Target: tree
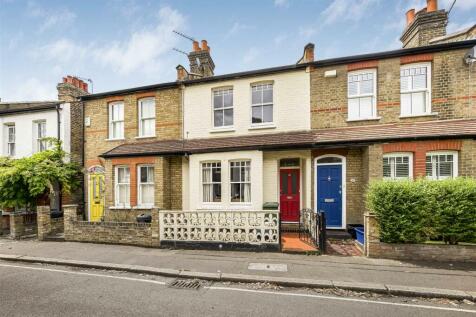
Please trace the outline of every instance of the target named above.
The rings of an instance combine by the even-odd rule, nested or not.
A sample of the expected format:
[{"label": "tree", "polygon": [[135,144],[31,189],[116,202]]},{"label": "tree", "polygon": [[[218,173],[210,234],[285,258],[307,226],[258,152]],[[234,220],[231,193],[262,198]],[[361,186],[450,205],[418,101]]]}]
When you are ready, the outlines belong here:
[{"label": "tree", "polygon": [[54,138],[44,138],[49,145],[49,149],[45,151],[37,153],[29,157],[14,159],[0,157],[0,208],[24,207],[29,208],[35,204],[37,198],[45,194],[54,195],[58,188],[61,188],[63,192],[69,193],[79,185],[80,168],[76,163],[64,162],[67,154],[61,147],[61,141]]}]

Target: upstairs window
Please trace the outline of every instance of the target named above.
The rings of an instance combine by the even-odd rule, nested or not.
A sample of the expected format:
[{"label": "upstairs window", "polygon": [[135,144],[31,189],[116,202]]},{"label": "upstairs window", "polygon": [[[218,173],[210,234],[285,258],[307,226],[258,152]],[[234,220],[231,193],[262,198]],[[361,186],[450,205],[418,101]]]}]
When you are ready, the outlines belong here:
[{"label": "upstairs window", "polygon": [[458,157],[457,152],[431,152],[426,154],[426,177],[429,179],[438,180],[450,178],[454,178],[458,176]]},{"label": "upstairs window", "polygon": [[376,118],[377,114],[376,113],[376,70],[364,70],[366,71],[353,72],[348,74],[348,120],[359,120]]},{"label": "upstairs window", "polygon": [[142,165],[138,167],[138,198],[139,206],[150,207],[154,206],[154,166],[148,166]]},{"label": "upstairs window", "polygon": [[221,174],[221,162],[208,162],[206,163],[202,163],[202,184],[203,202],[209,203],[210,202],[221,202],[222,191],[221,190],[222,183]]},{"label": "upstairs window", "polygon": [[124,139],[124,102],[116,102],[109,105],[109,139]]},{"label": "upstairs window", "polygon": [[397,153],[393,154],[388,154],[384,155],[383,160],[383,175],[384,179],[411,179],[413,176],[412,157],[412,153]]},{"label": "upstairs window", "polygon": [[125,166],[116,166],[115,171],[115,207],[130,207],[130,172],[129,167]]},{"label": "upstairs window", "polygon": [[34,129],[33,133],[34,137],[34,151],[37,152],[41,152],[46,150],[47,148],[47,141],[43,139],[46,137],[46,123],[45,119],[40,121],[35,121],[33,125],[33,129]]},{"label": "upstairs window", "polygon": [[251,161],[231,161],[230,164],[230,168],[231,202],[244,202],[246,203],[251,202],[251,186],[250,165]]},{"label": "upstairs window", "polygon": [[251,86],[252,94],[252,124],[273,123],[273,84],[269,83],[266,84],[256,84]]},{"label": "upstairs window", "polygon": [[401,75],[400,79],[401,87],[401,116],[414,116],[423,115],[431,113],[431,91],[430,87],[431,79],[431,68],[429,63],[424,64],[417,64],[401,67]]},{"label": "upstairs window", "polygon": [[155,136],[155,98],[147,98],[139,101],[139,136],[144,137]]},{"label": "upstairs window", "polygon": [[15,124],[7,124],[6,127],[6,137],[7,151],[7,155],[11,157],[15,156]]},{"label": "upstairs window", "polygon": [[214,127],[218,128],[223,127],[228,127],[233,126],[233,89],[227,88],[229,89],[218,89],[213,91],[213,115]]}]

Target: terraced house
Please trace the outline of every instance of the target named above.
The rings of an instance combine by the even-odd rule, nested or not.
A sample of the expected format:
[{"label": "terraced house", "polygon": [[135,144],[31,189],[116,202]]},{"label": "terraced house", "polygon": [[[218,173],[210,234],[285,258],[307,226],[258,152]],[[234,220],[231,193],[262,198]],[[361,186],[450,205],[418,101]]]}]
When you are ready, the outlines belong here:
[{"label": "terraced house", "polygon": [[438,10],[436,1],[428,1],[428,6],[420,11],[410,10],[407,14],[407,25],[401,37],[403,48],[391,51],[321,60],[315,60],[314,44],[306,45],[302,58],[295,64],[279,67],[215,76],[211,50],[206,41],[194,42],[189,56],[190,68],[177,66],[177,81],[173,82],[84,96],[85,128],[85,160],[88,171],[89,220],[131,218],[154,206],[164,209],[199,211],[222,210],[241,212],[259,211],[274,203],[282,222],[292,224],[299,222],[301,210],[306,208],[325,211],[328,229],[342,230],[351,224],[363,224],[365,188],[371,180],[384,178],[393,179],[425,177],[439,179],[466,176],[476,177],[476,116],[475,27],[447,35],[448,12]]}]

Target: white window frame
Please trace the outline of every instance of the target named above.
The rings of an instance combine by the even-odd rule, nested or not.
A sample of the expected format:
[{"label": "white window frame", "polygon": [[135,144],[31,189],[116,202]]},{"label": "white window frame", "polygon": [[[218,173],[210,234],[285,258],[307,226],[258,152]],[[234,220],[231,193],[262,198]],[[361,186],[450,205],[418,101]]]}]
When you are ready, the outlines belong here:
[{"label": "white window frame", "polygon": [[[252,184],[251,171],[252,173],[251,166],[251,160],[244,159],[240,160],[239,159],[237,160],[230,160],[228,163],[229,177],[228,175],[229,185],[229,201],[231,205],[248,205],[252,203]],[[248,163],[249,173],[248,171],[249,177],[249,181],[241,181],[241,166],[240,169],[240,174],[239,181],[232,181],[232,163],[244,163],[246,162]],[[240,187],[246,184],[249,184],[250,188],[249,201],[244,201],[244,196],[242,201],[241,202],[241,198],[239,202],[235,201],[232,201],[232,188],[233,184],[240,184]]]},{"label": "white window frame", "polygon": [[[275,106],[276,108],[275,101],[275,87],[274,82],[255,82],[257,83],[252,83],[250,86],[250,102],[251,106],[250,111],[250,117],[251,127],[272,126],[274,126],[276,121],[275,116]],[[253,88],[258,86],[271,86],[272,92],[272,102],[270,103],[263,103],[265,102],[257,103],[253,103]],[[272,107],[272,121],[263,122],[257,123],[253,123],[253,108],[256,107],[261,107],[262,120],[263,118],[264,120],[264,114],[263,110],[264,106],[268,106],[271,105]]]},{"label": "white window frame", "polygon": [[447,155],[453,155],[453,173],[452,177],[440,177],[438,176],[439,172],[435,173],[437,170],[436,166],[432,163],[432,176],[426,176],[427,179],[436,180],[450,179],[458,177],[458,151],[430,151],[432,152],[427,152],[425,156],[425,176],[426,174],[426,159],[428,156]]},{"label": "white window frame", "polygon": [[[206,205],[211,204],[222,204],[223,202],[223,175],[224,177],[223,168],[223,163],[220,161],[202,161],[204,162],[200,162],[200,190],[201,200],[202,204]],[[213,201],[204,201],[204,185],[211,185],[212,187],[217,184],[221,185],[220,186],[221,196],[220,201],[215,202]],[[208,166],[204,166],[209,164],[220,164],[219,168],[220,170],[220,174],[221,178],[220,182],[214,182],[213,179],[213,168],[217,168],[219,167]],[[211,181],[209,182],[204,182],[203,177],[203,171],[204,167],[211,170]]]},{"label": "white window frame", "polygon": [[[124,103],[123,101],[119,101],[117,102],[113,102],[109,103],[109,139],[112,140],[119,140],[124,139],[125,119],[124,121],[125,108]],[[113,108],[116,106],[122,106],[122,120],[113,120]],[[115,136],[114,134],[115,128],[114,130],[114,125],[119,123],[122,123],[122,127],[121,132],[119,136]]]},{"label": "white window frame", "polygon": [[[430,115],[432,114],[431,105],[432,91],[431,87],[432,75],[432,66],[430,62],[423,63],[414,63],[402,65],[400,67],[400,117],[414,117]],[[402,78],[401,72],[408,69],[416,68],[420,68],[425,67],[427,68],[426,72],[427,78],[426,76],[427,86],[425,89],[419,89],[406,91],[402,91],[402,82],[401,78]],[[425,91],[425,112],[423,113],[414,114],[413,111],[409,114],[403,114],[403,95],[416,93],[420,93]]]},{"label": "white window frame", "polygon": [[[150,208],[154,207],[155,203],[155,170],[154,165],[150,164],[139,164],[141,165],[137,165],[137,184],[138,202],[138,206],[141,207]],[[140,185],[145,185],[149,186],[152,185],[153,189],[152,194],[152,198],[153,202],[151,203],[143,203],[142,200],[143,199],[142,186]],[[144,183],[141,182],[141,167],[153,168],[152,169],[152,182],[148,182]]]},{"label": "white window frame", "polygon": [[[6,125],[5,123],[6,131],[6,142],[7,148],[6,150],[7,156],[12,157],[16,156],[15,155],[16,147],[16,128],[14,123],[7,123]],[[11,134],[10,133],[11,129],[13,129],[13,134],[12,132],[13,138],[13,142],[10,138]]]},{"label": "white window frame", "polygon": [[[213,88],[212,91],[212,126],[213,129],[228,129],[233,128],[235,122],[234,97],[234,91],[233,87],[220,87],[218,88]],[[215,103],[214,105],[215,98],[215,94],[221,94],[223,97],[225,92],[230,92],[231,90],[232,100],[232,105],[230,106],[225,106],[224,101],[223,102],[223,106],[220,108],[215,108]],[[232,123],[228,125],[225,125],[225,110],[229,110],[231,109],[232,111]],[[215,120],[215,112],[222,112],[223,114],[223,124],[221,125],[216,125]]]},{"label": "white window frame", "polygon": [[[130,171],[130,167],[126,165],[118,165],[114,167],[115,171],[114,184],[115,202],[115,207],[124,208],[130,208],[131,188],[131,181],[130,177],[131,177]],[[129,195],[129,202],[124,204],[119,204],[119,192],[118,187],[121,186],[126,186],[128,187]],[[118,180],[119,172],[118,174],[119,169],[123,169],[121,168],[128,169],[129,171],[129,182],[127,183],[119,183]]]},{"label": "white window frame", "polygon": [[[409,159],[409,170],[408,177],[397,177],[396,174],[396,168],[395,164],[390,164],[391,172],[391,176],[389,177],[384,177],[386,176],[382,177],[387,180],[398,180],[413,179],[413,153],[411,152],[391,152],[393,153],[388,153],[383,155],[383,159],[382,160],[385,158],[394,158],[394,159],[398,157],[408,157]],[[382,168],[383,170],[383,165]]]},{"label": "white window frame", "polygon": [[[43,151],[47,150],[47,143],[43,138],[47,137],[47,131],[46,120],[35,120],[33,123],[33,130],[34,141],[33,139],[34,147],[34,153],[42,152]],[[38,133],[41,131],[43,133]]]},{"label": "white window frame", "polygon": [[[347,81],[347,87],[348,109],[348,116],[347,120],[349,121],[370,120],[378,118],[377,113],[377,69],[373,68],[371,69],[366,69],[348,72]],[[358,91],[357,95],[351,96],[349,90],[349,77],[351,76],[369,74],[370,72],[373,76],[373,93],[361,94],[360,91],[361,86],[359,82]],[[358,118],[349,118],[350,113],[349,108],[350,110],[350,101],[355,99],[359,100],[363,98],[367,98],[371,96],[372,104],[372,115],[369,117],[364,117],[360,116],[360,114]],[[359,114],[360,112],[360,104],[359,106]]]},{"label": "white window frame", "polygon": [[[138,136],[141,137],[155,137],[156,135],[156,126],[155,128],[156,120],[156,106],[155,99],[154,97],[151,97],[147,98],[143,98],[138,101],[138,107],[139,127],[139,131]],[[153,101],[153,116],[147,117],[143,117],[142,110],[142,103],[147,101]],[[143,125],[145,120],[153,120],[153,130],[151,134],[143,134]]]}]

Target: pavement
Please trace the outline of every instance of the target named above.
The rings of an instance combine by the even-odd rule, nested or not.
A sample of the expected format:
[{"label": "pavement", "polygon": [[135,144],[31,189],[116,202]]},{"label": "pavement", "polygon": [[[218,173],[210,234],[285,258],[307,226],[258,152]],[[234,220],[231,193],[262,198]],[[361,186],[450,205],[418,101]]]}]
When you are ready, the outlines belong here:
[{"label": "pavement", "polygon": [[165,276],[176,276],[209,280],[237,282],[267,282],[284,286],[320,288],[334,288],[409,296],[441,297],[476,300],[476,265],[468,263],[414,263],[353,256],[349,257],[320,255],[303,255],[276,253],[160,249],[113,245],[67,242],[42,242],[35,240],[14,241],[0,238],[0,260],[10,261],[33,262],[114,270]]}]

